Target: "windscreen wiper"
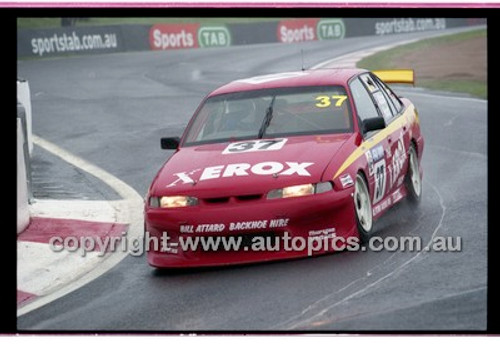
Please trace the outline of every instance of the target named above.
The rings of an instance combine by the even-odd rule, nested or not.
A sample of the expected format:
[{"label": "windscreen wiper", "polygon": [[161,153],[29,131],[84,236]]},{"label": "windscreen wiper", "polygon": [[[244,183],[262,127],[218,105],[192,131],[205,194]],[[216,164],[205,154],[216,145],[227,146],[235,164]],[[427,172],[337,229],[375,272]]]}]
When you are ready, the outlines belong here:
[{"label": "windscreen wiper", "polygon": [[263,136],[273,117],[273,109],[274,103],[276,96],[273,96],[273,97],[268,108],[267,108],[265,117],[259,131],[258,137],[260,140]]}]

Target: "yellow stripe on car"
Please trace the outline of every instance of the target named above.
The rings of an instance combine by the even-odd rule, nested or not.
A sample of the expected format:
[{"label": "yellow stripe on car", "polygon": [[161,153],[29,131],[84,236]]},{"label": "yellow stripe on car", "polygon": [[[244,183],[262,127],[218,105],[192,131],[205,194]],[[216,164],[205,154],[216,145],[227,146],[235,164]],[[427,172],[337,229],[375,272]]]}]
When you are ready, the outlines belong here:
[{"label": "yellow stripe on car", "polygon": [[365,141],[350,154],[334,175],[333,179],[335,179],[360,157],[364,155],[365,152],[373,147],[385,139],[390,135],[399,129],[400,129],[407,123],[407,119],[411,118],[411,114],[414,110],[414,106],[410,105],[401,116],[396,119],[390,123],[387,127]]}]

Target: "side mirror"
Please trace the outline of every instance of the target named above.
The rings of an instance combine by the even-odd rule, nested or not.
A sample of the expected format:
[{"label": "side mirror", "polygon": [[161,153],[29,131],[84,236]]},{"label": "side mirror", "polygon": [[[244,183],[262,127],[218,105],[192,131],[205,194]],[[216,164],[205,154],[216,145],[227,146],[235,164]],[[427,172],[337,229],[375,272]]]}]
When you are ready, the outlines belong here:
[{"label": "side mirror", "polygon": [[180,138],[178,137],[164,137],[162,138],[161,139],[161,149],[170,150],[174,150],[178,149],[180,142]]},{"label": "side mirror", "polygon": [[363,134],[372,131],[383,129],[386,127],[385,121],[383,117],[374,117],[376,118],[371,118],[363,120],[362,123],[362,128]]}]

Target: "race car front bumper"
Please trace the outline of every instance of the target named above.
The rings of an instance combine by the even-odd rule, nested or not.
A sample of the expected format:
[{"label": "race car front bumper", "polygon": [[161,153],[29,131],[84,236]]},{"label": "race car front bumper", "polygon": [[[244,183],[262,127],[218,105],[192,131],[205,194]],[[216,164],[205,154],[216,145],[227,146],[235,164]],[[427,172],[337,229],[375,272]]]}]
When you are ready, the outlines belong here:
[{"label": "race car front bumper", "polygon": [[[335,250],[330,246],[322,246],[318,249],[318,243],[324,239],[358,237],[352,196],[353,188],[339,191],[334,190],[321,194],[285,199],[268,200],[264,199],[243,201],[232,200],[223,204],[200,205],[175,209],[145,208],[145,227],[147,238],[161,246],[151,246],[147,253],[147,259],[151,266],[163,268],[215,266],[267,261],[316,255]],[[219,241],[217,246],[202,247],[201,238],[211,238],[215,240],[204,244],[217,244],[217,238],[242,238],[238,246],[223,247],[224,243]],[[188,243],[197,247],[184,247],[188,238],[192,238]],[[314,243],[314,251],[309,247]],[[200,238],[197,243],[195,237]]]}]

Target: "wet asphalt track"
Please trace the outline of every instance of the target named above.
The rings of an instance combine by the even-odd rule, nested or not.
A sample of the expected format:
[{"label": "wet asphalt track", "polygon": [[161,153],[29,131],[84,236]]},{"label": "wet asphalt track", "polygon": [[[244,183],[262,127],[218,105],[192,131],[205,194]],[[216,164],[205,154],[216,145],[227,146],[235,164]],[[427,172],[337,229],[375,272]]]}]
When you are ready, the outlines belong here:
[{"label": "wet asphalt track", "polygon": [[[419,109],[426,145],[424,155],[424,192],[422,204],[416,213],[405,203],[393,208],[377,226],[377,236],[418,235],[426,242],[437,236],[462,237],[462,251],[457,253],[364,252],[336,254],[300,260],[176,273],[156,271],[148,266],[144,257],[128,257],[112,270],[84,287],[39,309],[18,318],[18,330],[180,330],[184,331],[221,330],[319,330],[342,331],[378,330],[486,330],[487,237],[487,104],[483,101],[405,88],[400,92],[411,99]],[[353,51],[386,43],[403,37],[393,36],[384,38],[358,38],[335,42],[321,42],[296,45],[261,45],[220,49],[181,50],[170,52],[149,52],[24,61],[18,62],[18,75],[29,80],[33,97],[34,132],[115,175],[144,195],[153,176],[169,154],[159,148],[159,137],[180,134],[202,97],[213,88],[235,78],[300,69],[300,48],[304,49],[306,66]]]}]

